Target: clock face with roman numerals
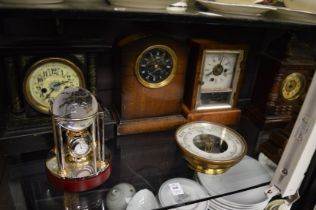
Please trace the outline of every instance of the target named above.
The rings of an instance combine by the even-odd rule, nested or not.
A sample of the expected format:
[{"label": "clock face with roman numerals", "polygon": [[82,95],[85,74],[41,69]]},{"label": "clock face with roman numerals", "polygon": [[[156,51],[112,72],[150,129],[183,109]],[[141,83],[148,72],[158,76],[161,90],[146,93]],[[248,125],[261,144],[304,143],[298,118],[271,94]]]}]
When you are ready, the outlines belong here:
[{"label": "clock face with roman numerals", "polygon": [[137,58],[135,71],[136,75],[139,82],[146,87],[151,88],[157,88],[165,86],[170,83],[174,76],[177,62],[177,59],[174,51],[170,47],[163,45],[155,45],[145,49]]},{"label": "clock face with roman numerals", "polygon": [[24,95],[28,103],[35,109],[40,112],[44,113],[48,113],[50,106],[50,102],[61,92],[65,89],[71,87],[84,87],[84,79],[81,71],[75,64],[68,60],[60,58],[48,58],[39,61],[32,65],[26,74],[23,87],[24,89]]}]

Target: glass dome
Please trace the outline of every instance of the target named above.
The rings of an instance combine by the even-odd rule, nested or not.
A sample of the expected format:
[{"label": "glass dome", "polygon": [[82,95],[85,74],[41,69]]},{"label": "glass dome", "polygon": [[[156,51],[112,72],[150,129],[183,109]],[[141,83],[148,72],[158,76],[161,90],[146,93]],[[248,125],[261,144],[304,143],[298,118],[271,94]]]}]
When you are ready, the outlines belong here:
[{"label": "glass dome", "polygon": [[94,119],[93,115],[97,113],[98,109],[98,105],[97,101],[93,95],[87,90],[82,88],[67,88],[57,96],[53,102],[52,107],[52,114],[56,117],[60,117],[61,121],[58,123],[63,127],[67,129],[73,130],[75,131],[84,129],[91,125]]}]

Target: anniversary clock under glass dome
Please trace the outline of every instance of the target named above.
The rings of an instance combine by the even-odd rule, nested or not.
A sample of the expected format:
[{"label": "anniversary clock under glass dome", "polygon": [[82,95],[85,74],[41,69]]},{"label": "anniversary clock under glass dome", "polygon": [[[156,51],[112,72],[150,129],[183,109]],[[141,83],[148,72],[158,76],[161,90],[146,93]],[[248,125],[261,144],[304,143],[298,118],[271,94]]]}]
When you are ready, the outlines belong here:
[{"label": "anniversary clock under glass dome", "polygon": [[111,170],[110,153],[106,148],[104,142],[104,113],[100,111],[100,107],[96,99],[90,92],[85,89],[79,88],[68,88],[59,94],[55,99],[52,105],[51,109],[55,147],[50,153],[46,163],[47,174],[52,183],[63,190],[70,191],[82,191],[94,188],[101,184],[108,179]]}]

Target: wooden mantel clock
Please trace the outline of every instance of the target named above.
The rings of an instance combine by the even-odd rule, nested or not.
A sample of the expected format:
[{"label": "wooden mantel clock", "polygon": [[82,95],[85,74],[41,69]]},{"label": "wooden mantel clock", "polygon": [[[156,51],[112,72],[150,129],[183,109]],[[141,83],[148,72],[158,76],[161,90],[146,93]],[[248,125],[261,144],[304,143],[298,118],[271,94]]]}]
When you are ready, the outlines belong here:
[{"label": "wooden mantel clock", "polygon": [[205,120],[230,125],[238,123],[240,116],[240,109],[236,108],[236,105],[239,93],[242,75],[244,70],[246,55],[246,47],[243,45],[221,43],[215,40],[193,39],[191,43],[190,61],[186,87],[186,93],[184,99],[183,111],[185,114],[188,121]]},{"label": "wooden mantel clock", "polygon": [[292,37],[287,44],[285,52],[283,56],[277,56],[272,53],[263,53],[261,56],[261,64],[258,71],[257,79],[252,100],[252,104],[247,111],[255,122],[260,125],[269,123],[270,124],[288,122],[298,113],[309,86],[310,81],[314,73],[316,66],[312,51],[308,45],[300,41],[296,37]]},{"label": "wooden mantel clock", "polygon": [[181,107],[184,89],[184,85],[187,55],[187,49],[184,44],[170,38],[151,36],[140,36],[136,35],[126,37],[119,42],[117,48],[117,56],[118,60],[115,63],[120,65],[119,68],[120,75],[117,79],[121,81],[118,93],[115,93],[117,111],[119,120],[118,131],[118,135],[158,131],[172,129],[184,123],[185,119],[181,114]]}]

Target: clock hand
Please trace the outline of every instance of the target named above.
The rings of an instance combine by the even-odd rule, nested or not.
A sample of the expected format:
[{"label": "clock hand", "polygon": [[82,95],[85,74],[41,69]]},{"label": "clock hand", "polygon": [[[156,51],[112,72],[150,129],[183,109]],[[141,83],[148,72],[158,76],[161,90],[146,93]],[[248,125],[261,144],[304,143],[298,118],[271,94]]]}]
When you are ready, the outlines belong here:
[{"label": "clock hand", "polygon": [[49,98],[52,93],[55,89],[53,88],[51,88],[51,91],[46,95],[45,100]]},{"label": "clock hand", "polygon": [[223,55],[221,58],[221,60],[219,64],[220,65],[221,65],[224,57]]},{"label": "clock hand", "polygon": [[210,72],[205,75],[205,76],[209,76],[213,74],[213,71],[210,71]]},{"label": "clock hand", "polygon": [[58,89],[61,85],[68,83],[70,81],[64,81],[60,82],[57,82],[52,84],[51,87],[51,91],[46,95],[45,99],[48,99],[52,93],[53,92]]},{"label": "clock hand", "polygon": [[70,82],[67,80],[65,81],[61,81],[63,82],[58,83],[58,87],[59,86]]}]

